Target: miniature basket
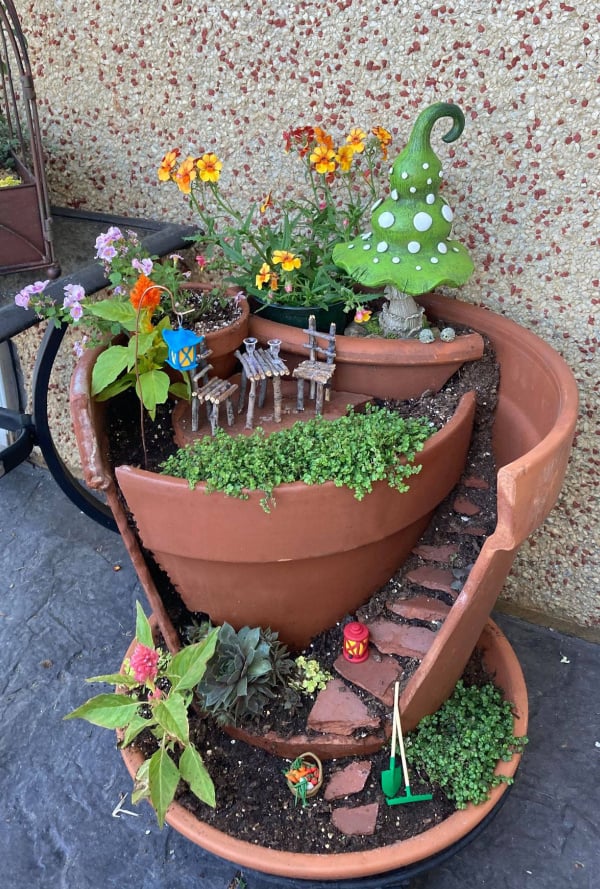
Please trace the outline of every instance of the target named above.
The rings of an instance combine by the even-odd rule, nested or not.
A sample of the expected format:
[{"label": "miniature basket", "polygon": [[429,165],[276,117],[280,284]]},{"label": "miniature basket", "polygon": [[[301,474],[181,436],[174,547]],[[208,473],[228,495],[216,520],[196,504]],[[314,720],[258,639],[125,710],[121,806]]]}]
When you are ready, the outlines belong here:
[{"label": "miniature basket", "polygon": [[297,799],[304,798],[310,798],[317,794],[323,782],[323,768],[320,759],[314,754],[310,752],[305,752],[296,758],[292,766],[299,767],[302,763],[311,766],[316,766],[318,770],[318,780],[315,784],[300,795],[298,785],[286,778],[287,784],[290,791]]}]

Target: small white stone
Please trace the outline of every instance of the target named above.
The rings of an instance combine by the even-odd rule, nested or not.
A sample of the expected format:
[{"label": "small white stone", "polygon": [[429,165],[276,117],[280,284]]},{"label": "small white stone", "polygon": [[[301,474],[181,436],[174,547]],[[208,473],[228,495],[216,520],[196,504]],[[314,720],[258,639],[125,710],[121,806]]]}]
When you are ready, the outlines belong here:
[{"label": "small white stone", "polygon": [[426,329],[421,330],[419,334],[419,338],[420,342],[425,344],[430,343],[434,341],[434,336],[432,332],[429,328],[424,328]]},{"label": "small white stone", "polygon": [[456,336],[456,333],[454,329],[450,327],[445,327],[440,333],[440,338],[445,342],[450,342],[454,340]]}]

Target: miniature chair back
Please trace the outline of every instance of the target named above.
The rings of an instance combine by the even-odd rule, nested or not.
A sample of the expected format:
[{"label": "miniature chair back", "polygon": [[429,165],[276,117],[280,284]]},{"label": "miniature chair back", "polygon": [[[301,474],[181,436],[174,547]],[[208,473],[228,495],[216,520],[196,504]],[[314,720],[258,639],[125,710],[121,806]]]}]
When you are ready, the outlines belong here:
[{"label": "miniature chair back", "polygon": [[312,314],[309,318],[309,327],[303,331],[308,335],[308,342],[304,344],[309,351],[309,358],[297,366],[293,371],[293,375],[297,380],[297,411],[304,411],[304,381],[310,381],[310,398],[315,400],[315,415],[322,414],[324,397],[328,401],[331,382],[335,369],[335,350],[336,328],[335,323],[331,323],[329,333],[320,332],[316,330],[316,318]]}]

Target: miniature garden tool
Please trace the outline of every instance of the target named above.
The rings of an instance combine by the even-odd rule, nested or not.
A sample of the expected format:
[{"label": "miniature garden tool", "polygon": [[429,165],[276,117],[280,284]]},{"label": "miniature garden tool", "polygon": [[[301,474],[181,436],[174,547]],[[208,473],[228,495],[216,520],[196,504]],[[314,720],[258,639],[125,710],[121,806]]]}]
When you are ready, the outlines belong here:
[{"label": "miniature garden tool", "polygon": [[394,692],[394,703],[391,753],[389,769],[383,771],[381,775],[381,785],[386,798],[394,797],[401,785],[402,781],[402,771],[400,767],[395,765],[396,754],[397,732],[400,722],[395,718],[398,711],[399,682],[396,682]]},{"label": "miniature garden tool", "polygon": [[398,683],[396,683],[394,710],[394,728],[397,728],[397,734],[400,750],[402,765],[402,771],[404,779],[404,794],[397,796],[388,795],[384,786],[384,793],[386,793],[386,803],[389,805],[395,805],[413,802],[432,800],[432,794],[413,794],[411,791],[401,726],[400,715],[398,704],[397,689]]}]

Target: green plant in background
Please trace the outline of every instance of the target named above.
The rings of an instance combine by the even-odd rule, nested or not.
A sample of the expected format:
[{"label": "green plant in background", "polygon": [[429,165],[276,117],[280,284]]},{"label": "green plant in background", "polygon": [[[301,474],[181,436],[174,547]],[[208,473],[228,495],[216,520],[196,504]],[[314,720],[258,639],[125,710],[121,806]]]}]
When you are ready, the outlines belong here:
[{"label": "green plant in background", "polygon": [[468,803],[481,804],[489,798],[490,789],[502,783],[512,784],[513,778],[494,774],[498,761],[509,761],[515,753],[521,753],[527,741],[526,737],[515,737],[513,733],[514,721],[511,705],[503,699],[501,691],[491,683],[479,687],[475,686],[466,687],[462,680],[457,683],[454,693],[435,714],[424,717],[414,732],[407,736],[406,755],[413,765],[424,770],[431,781],[438,784],[459,809],[465,808]]},{"label": "green plant in background", "polygon": [[219,725],[236,724],[260,717],[266,705],[275,698],[283,698],[284,706],[292,707],[296,698],[289,686],[289,677],[294,668],[294,660],[289,656],[287,647],[279,642],[277,633],[269,629],[244,627],[237,632],[227,622],[219,628],[215,652],[197,689],[203,707]]},{"label": "green plant in background", "polygon": [[[15,165],[14,158],[12,152],[18,148],[18,140],[14,135],[10,128],[6,118],[0,111],[0,170],[13,170]],[[16,184],[20,183],[20,179],[18,179]]]},{"label": "green plant in background", "polygon": [[186,479],[192,489],[198,482],[205,482],[209,491],[221,491],[230,496],[245,498],[248,491],[259,490],[266,493],[261,503],[268,513],[274,490],[280,484],[301,481],[309,485],[333,481],[336,485],[349,487],[359,501],[372,490],[373,482],[384,479],[400,493],[408,490],[407,479],[422,469],[414,463],[415,456],[436,428],[424,418],[406,419],[386,408],[367,405],[365,413],[357,413],[352,410],[345,416],[331,420],[318,417],[296,423],[290,428],[276,431],[267,437],[259,427],[249,435],[229,436],[220,429],[214,437],[205,437],[178,451],[162,464],[161,471],[165,474]]},{"label": "green plant in background", "polygon": [[81,718],[95,725],[125,732],[119,746],[127,747],[145,730],[151,731],[158,744],[156,752],[139,767],[135,780],[136,787],[132,797],[134,803],[147,797],[155,809],[159,823],[162,828],[167,808],[174,797],[179,782],[182,778],[200,800],[214,807],[215,803],[214,786],[199,752],[189,737],[188,708],[192,700],[194,688],[203,677],[207,664],[214,653],[218,630],[211,630],[202,641],[182,648],[175,656],[162,653],[155,647],[150,626],[140,606],[137,602],[135,647],[129,661],[124,664],[124,672],[93,677],[87,682],[103,682],[127,688],[127,693],[103,694],[95,696],[67,715],[65,719]]},{"label": "green plant in background", "polygon": [[297,671],[297,678],[292,679],[290,683],[292,688],[296,689],[307,695],[312,695],[316,691],[324,690],[327,684],[333,677],[330,672],[321,668],[318,661],[313,658],[307,658],[302,655],[295,659],[295,663]]}]

